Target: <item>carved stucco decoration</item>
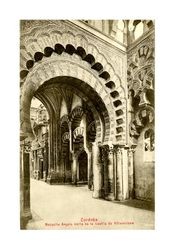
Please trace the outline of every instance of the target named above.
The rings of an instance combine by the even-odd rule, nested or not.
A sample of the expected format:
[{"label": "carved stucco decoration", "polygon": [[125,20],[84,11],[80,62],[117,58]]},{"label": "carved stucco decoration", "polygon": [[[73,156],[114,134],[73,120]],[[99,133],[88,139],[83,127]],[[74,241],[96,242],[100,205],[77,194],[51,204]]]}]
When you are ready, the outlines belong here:
[{"label": "carved stucco decoration", "polygon": [[140,108],[135,114],[135,116],[134,118],[130,124],[130,136],[135,138],[136,139],[138,138],[142,129],[148,124],[154,124],[154,108],[150,106]]},{"label": "carved stucco decoration", "polygon": [[[60,39],[63,33],[64,35],[64,40],[67,44],[72,42],[74,36],[76,39],[74,46],[81,42],[83,46],[88,53],[92,53],[96,44],[100,52],[100,54],[106,57],[105,60],[109,62],[114,68],[115,72],[117,72],[120,77],[124,80],[125,74],[124,75],[125,70],[124,70],[126,58],[125,54],[121,51],[117,49],[109,44],[105,44],[100,38],[92,36],[88,31],[83,30],[79,27],[68,21],[64,20],[23,20],[21,22],[21,51],[24,57],[31,57],[33,50],[38,49],[42,49],[45,44],[51,44],[56,40],[59,35]],[[26,46],[29,42],[31,44],[30,49],[26,53]],[[66,38],[66,34],[69,34],[69,38]]]},{"label": "carved stucco decoration", "polygon": [[[97,44],[94,40],[92,43],[92,37],[89,33],[85,37],[85,33],[80,30],[76,28],[72,25],[70,30],[70,23],[63,22],[49,21],[45,23],[32,21],[28,24],[29,25],[25,24],[27,28],[22,28],[21,41],[21,65],[22,73],[24,73],[23,79],[24,85],[28,78],[35,70],[39,65],[43,65],[42,72],[36,71],[35,75],[41,78],[43,73],[46,79],[55,75],[55,72],[53,68],[50,63],[52,59],[60,61],[59,55],[53,54],[47,56],[48,48],[52,50],[57,43],[64,45],[66,47],[68,43],[76,48],[80,46],[85,49],[87,55],[93,55],[95,59],[96,67],[98,62],[103,66],[101,71],[95,72],[92,65],[92,70],[87,64],[87,62],[82,60],[80,65],[90,70],[90,74],[96,77],[100,76],[104,74],[108,79],[108,74],[110,75],[110,79],[106,80],[99,78],[102,83],[104,87],[100,89],[96,89],[99,91],[104,89],[107,95],[103,98],[104,102],[106,97],[114,105],[110,112],[115,112],[117,116],[122,116],[123,122],[122,127],[120,124],[120,128],[116,128],[117,135],[116,139],[122,143],[125,141],[125,130],[126,125],[125,120],[125,111],[126,102],[125,87],[122,82],[122,78],[121,78],[115,73],[117,72],[116,68],[111,60],[107,50],[103,51],[101,50],[101,46],[102,42],[98,41]],[[77,62],[78,58],[76,54],[70,55],[65,54],[60,56],[62,58],[64,57],[66,61],[72,59]],[[42,54],[42,59],[36,62],[34,58],[37,52]],[[111,122],[111,126],[114,129],[113,123],[115,122],[115,118],[111,116],[112,121]],[[35,88],[34,82],[30,81],[30,85],[33,85],[33,88]],[[27,61],[29,64],[29,69],[26,69],[26,65]],[[67,66],[67,61],[63,67],[69,69]],[[72,70],[75,64],[75,63],[70,65]],[[109,62],[106,58],[107,54],[109,57]],[[103,93],[99,92],[101,97]],[[116,102],[120,99],[120,103]],[[115,136],[115,132],[111,130]],[[122,58],[122,53],[119,53]],[[47,51],[44,50],[47,48]]]},{"label": "carved stucco decoration", "polygon": [[154,124],[154,45],[153,40],[154,38],[152,33],[147,39],[142,42],[135,48],[130,51],[128,58],[128,89],[129,99],[131,107],[132,114],[132,120],[130,124],[130,136],[136,139],[139,137],[141,131],[146,125],[150,123]]}]

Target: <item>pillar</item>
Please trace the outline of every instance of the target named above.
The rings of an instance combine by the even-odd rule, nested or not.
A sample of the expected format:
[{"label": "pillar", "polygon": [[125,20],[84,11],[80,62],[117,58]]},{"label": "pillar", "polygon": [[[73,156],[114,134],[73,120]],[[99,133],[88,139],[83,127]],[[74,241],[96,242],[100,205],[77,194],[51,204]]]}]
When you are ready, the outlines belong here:
[{"label": "pillar", "polygon": [[57,165],[57,122],[55,117],[53,117],[52,120],[52,139],[53,143],[52,147],[54,148],[52,148],[53,154],[53,169],[56,173]]},{"label": "pillar", "polygon": [[52,115],[51,119],[49,121],[49,141],[48,139],[49,143],[49,159],[48,170],[47,183],[51,184],[57,181],[56,179],[55,181],[56,160],[55,162],[56,156],[56,145],[55,130],[54,121],[55,123],[54,115]]},{"label": "pillar", "polygon": [[110,200],[114,200],[114,154],[113,147],[109,147],[108,156],[108,192],[107,199]]},{"label": "pillar", "polygon": [[70,121],[68,125],[69,127],[69,149],[72,154],[73,151],[72,138],[72,124]]},{"label": "pillar", "polygon": [[94,181],[94,185],[93,198],[101,198],[103,196],[102,191],[102,166],[100,160],[100,150],[97,144],[97,143],[93,142],[95,143],[92,143],[92,149],[93,165],[93,169]]},{"label": "pillar", "polygon": [[36,153],[37,159],[36,164],[37,162],[36,166],[37,172],[36,179],[39,180],[40,178],[40,168],[39,164],[40,166],[39,161],[40,161],[39,154],[39,149],[37,149]]},{"label": "pillar", "polygon": [[24,143],[26,142],[23,139],[20,143],[20,227],[21,229],[25,229],[27,223],[32,217],[30,206],[30,162],[29,149],[29,145]]},{"label": "pillar", "polygon": [[128,181],[129,197],[130,199],[134,198],[134,162],[133,158],[134,159],[133,155],[134,153],[134,149],[129,149],[128,152]]},{"label": "pillar", "polygon": [[88,188],[91,189],[92,189],[93,183],[93,178],[92,163],[92,152],[89,151],[87,155],[88,155]]},{"label": "pillar", "polygon": [[48,143],[46,140],[43,154],[43,165],[44,175],[43,178],[45,182],[47,180],[48,168]]},{"label": "pillar", "polygon": [[33,174],[35,180],[36,178],[37,164],[37,152],[38,151],[34,150],[34,169]]},{"label": "pillar", "polygon": [[125,200],[129,198],[129,194],[128,181],[128,147],[124,147],[123,149],[122,147],[122,175],[123,191],[123,199]]},{"label": "pillar", "polygon": [[48,172],[50,173],[53,168],[53,141],[52,139],[53,135],[53,130],[52,121],[50,118],[49,123],[49,134],[48,138],[49,146],[49,157]]},{"label": "pillar", "polygon": [[119,200],[123,200],[123,188],[122,171],[122,149],[119,147],[118,146],[115,150],[115,199]]},{"label": "pillar", "polygon": [[110,187],[109,186],[109,172],[108,165],[109,161],[108,157],[109,151],[109,147],[108,145],[104,145],[100,147],[101,153],[101,157],[102,173],[102,183],[104,195],[105,199],[109,199],[107,198],[108,196]]},{"label": "pillar", "polygon": [[77,160],[75,154],[73,154],[72,157],[72,184],[75,184],[76,186],[77,182]]}]

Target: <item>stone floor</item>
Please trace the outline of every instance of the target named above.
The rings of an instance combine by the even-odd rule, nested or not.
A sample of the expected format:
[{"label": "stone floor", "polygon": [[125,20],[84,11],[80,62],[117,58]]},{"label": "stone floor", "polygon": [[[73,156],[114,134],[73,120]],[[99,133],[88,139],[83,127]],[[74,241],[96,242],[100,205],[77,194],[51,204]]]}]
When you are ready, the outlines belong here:
[{"label": "stone floor", "polygon": [[92,191],[88,191],[87,186],[81,186],[77,187],[69,185],[49,185],[41,181],[38,181],[31,179],[31,206],[33,218],[27,225],[26,229],[154,229],[154,214],[153,207],[146,202],[136,200],[123,202],[112,202],[100,199],[96,199],[92,198]]}]

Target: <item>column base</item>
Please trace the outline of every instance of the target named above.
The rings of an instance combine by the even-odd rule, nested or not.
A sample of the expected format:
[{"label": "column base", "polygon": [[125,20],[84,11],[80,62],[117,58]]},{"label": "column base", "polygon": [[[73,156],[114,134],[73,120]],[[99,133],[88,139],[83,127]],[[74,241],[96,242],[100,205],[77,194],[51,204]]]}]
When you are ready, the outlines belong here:
[{"label": "column base", "polygon": [[65,177],[61,176],[61,174],[55,171],[54,171],[50,173],[49,173],[47,177],[46,182],[49,184],[55,184],[64,183],[64,178]]},{"label": "column base", "polygon": [[105,196],[105,200],[107,200],[111,201],[115,200],[114,194],[112,193],[110,193]]},{"label": "column base", "polygon": [[103,194],[103,190],[94,190],[93,193],[92,197],[95,198],[99,199],[97,198],[103,198],[104,197]]},{"label": "column base", "polygon": [[124,199],[122,196],[121,197],[117,197],[116,200],[119,201],[123,201]]},{"label": "column base", "polygon": [[77,185],[77,182],[76,181],[72,181],[71,184],[75,186]]},{"label": "column base", "polygon": [[27,226],[28,221],[32,219],[32,214],[30,210],[31,209],[26,209],[25,212],[22,213],[20,217],[20,229],[26,229],[26,224]]}]

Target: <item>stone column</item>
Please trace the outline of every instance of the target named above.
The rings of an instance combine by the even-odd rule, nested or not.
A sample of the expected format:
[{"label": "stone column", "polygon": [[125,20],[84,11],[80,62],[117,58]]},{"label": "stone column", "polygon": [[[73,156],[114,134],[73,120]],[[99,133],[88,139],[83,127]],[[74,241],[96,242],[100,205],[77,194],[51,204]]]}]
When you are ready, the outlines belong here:
[{"label": "stone column", "polygon": [[122,171],[122,152],[121,148],[117,147],[119,148],[116,148],[115,153],[116,162],[115,177],[115,199],[119,200],[123,200],[123,188]]},{"label": "stone column", "polygon": [[108,159],[108,192],[107,199],[110,200],[114,200],[114,155],[113,146],[111,146],[110,148],[109,146]]},{"label": "stone column", "polygon": [[133,157],[134,151],[135,150],[130,148],[128,151],[128,178],[129,194],[129,198],[132,199],[134,198],[134,164],[133,164],[134,162]]},{"label": "stone column", "polygon": [[128,179],[128,147],[124,147],[123,149],[122,147],[122,175],[123,191],[123,198],[124,200],[129,198],[129,194]]},{"label": "stone column", "polygon": [[93,184],[93,178],[92,163],[92,153],[90,150],[88,153],[88,188],[91,189]]},{"label": "stone column", "polygon": [[54,135],[55,137],[54,130],[55,132],[54,125],[54,121],[53,117],[54,119],[53,115],[52,117],[49,121],[49,159],[48,170],[47,183],[51,184],[52,183],[55,181],[54,172],[56,167],[55,164],[55,140]]},{"label": "stone column", "polygon": [[40,162],[39,154],[39,150],[38,148],[36,154],[37,158],[37,162],[36,160],[37,164],[37,172],[36,179],[39,180],[40,178],[40,173],[39,160]]},{"label": "stone column", "polygon": [[33,172],[33,151],[31,150],[29,154],[30,162],[30,175],[32,178]]},{"label": "stone column", "polygon": [[75,154],[73,154],[72,157],[72,184],[75,184],[76,186],[77,182],[77,160]]},{"label": "stone column", "polygon": [[43,178],[45,182],[47,180],[48,168],[48,143],[46,140],[45,144],[44,151],[43,155],[44,153],[43,158],[43,163],[44,175]]},{"label": "stone column", "polygon": [[57,124],[56,119],[57,118],[53,117],[52,124],[52,139],[53,143],[52,147],[53,155],[53,168],[56,173],[57,165]]},{"label": "stone column", "polygon": [[34,150],[34,173],[33,174],[35,175],[33,175],[36,180],[36,176],[37,164],[37,152],[38,151]]},{"label": "stone column", "polygon": [[100,157],[100,150],[98,145],[96,144],[98,143],[92,143],[92,150],[93,164],[93,168],[94,182],[93,180],[94,185],[93,198],[101,198],[102,196],[102,169]]},{"label": "stone column", "polygon": [[30,164],[29,151],[29,147],[30,145],[25,143],[25,139],[20,142],[20,228],[24,230],[29,219],[33,218],[32,217],[30,206]]},{"label": "stone column", "polygon": [[53,143],[52,139],[53,135],[53,130],[52,121],[50,118],[49,123],[49,134],[48,138],[49,146],[49,169],[48,167],[49,174],[53,168]]},{"label": "stone column", "polygon": [[59,171],[60,173],[60,182],[64,183],[64,160],[63,153],[61,150],[60,163]]},{"label": "stone column", "polygon": [[102,172],[103,170],[102,176],[103,180],[102,181],[104,193],[104,197],[107,199],[109,192],[109,171],[108,166],[109,160],[108,155],[109,157],[109,147],[108,145],[104,145],[100,147],[101,152],[101,156]]},{"label": "stone column", "polygon": [[73,148],[72,139],[72,124],[70,121],[68,125],[69,125],[69,149],[71,153],[73,152]]}]

